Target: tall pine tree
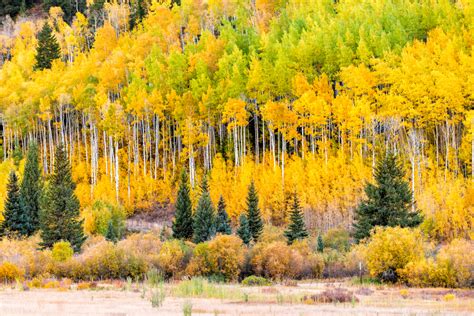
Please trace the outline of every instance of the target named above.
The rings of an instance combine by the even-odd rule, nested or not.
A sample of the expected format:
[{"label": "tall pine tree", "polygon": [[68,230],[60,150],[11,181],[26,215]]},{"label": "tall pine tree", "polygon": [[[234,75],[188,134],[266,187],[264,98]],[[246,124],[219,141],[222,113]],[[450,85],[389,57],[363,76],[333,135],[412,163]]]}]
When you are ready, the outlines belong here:
[{"label": "tall pine tree", "polygon": [[7,186],[7,196],[5,202],[5,206],[3,215],[5,220],[1,224],[1,229],[0,231],[2,236],[15,237],[26,235],[25,224],[25,215],[21,209],[20,196],[19,192],[18,179],[15,172],[12,170],[9,176],[9,180]]},{"label": "tall pine tree", "polygon": [[240,218],[239,219],[239,227],[237,230],[237,234],[241,239],[246,246],[250,243],[252,237],[251,234],[248,220],[245,214],[241,214]]},{"label": "tall pine tree", "polygon": [[75,186],[71,173],[71,167],[66,153],[62,145],[59,145],[56,150],[54,164],[54,171],[50,178],[43,205],[40,214],[40,224],[42,241],[40,245],[45,248],[50,248],[57,242],[61,240],[68,241],[76,252],[80,251],[82,245],[86,238],[83,231],[83,220],[79,219],[80,211],[80,203],[74,192]]},{"label": "tall pine tree", "polygon": [[221,194],[219,201],[218,202],[217,210],[216,223],[216,232],[222,234],[231,235],[232,231],[230,224],[230,219],[226,211],[226,207],[225,202]]},{"label": "tall pine tree", "polygon": [[257,193],[253,180],[249,187],[247,199],[247,217],[250,231],[253,241],[257,242],[263,230],[263,221],[261,217],[260,210],[258,204],[259,202]]},{"label": "tall pine tree", "polygon": [[60,47],[52,30],[48,23],[45,23],[42,28],[38,35],[38,43],[36,55],[36,63],[34,67],[35,71],[36,70],[50,69],[52,65],[52,61],[61,57],[61,52]]},{"label": "tall pine tree", "polygon": [[204,177],[202,181],[201,188],[202,192],[194,215],[193,230],[193,243],[200,243],[212,239],[216,232],[214,214],[214,208],[210,197],[209,190],[206,177]]},{"label": "tall pine tree", "polygon": [[290,223],[287,230],[284,232],[286,239],[287,237],[288,244],[292,244],[296,240],[300,239],[304,239],[308,237],[308,232],[307,232],[300,206],[298,197],[295,191],[293,196],[293,200],[292,209],[290,217]]},{"label": "tall pine tree", "polygon": [[417,210],[411,211],[414,201],[408,182],[403,179],[404,173],[401,165],[393,154],[389,153],[378,162],[375,171],[375,184],[368,184],[365,188],[367,199],[361,202],[356,210],[354,227],[355,231],[354,236],[358,242],[359,241],[369,236],[372,229],[376,226],[389,226],[412,227],[418,226],[422,221],[422,214]]},{"label": "tall pine tree", "polygon": [[20,190],[21,207],[26,217],[25,226],[27,236],[34,234],[39,228],[39,219],[40,201],[42,192],[41,173],[38,155],[38,148],[36,144],[34,144],[29,147],[27,158]]},{"label": "tall pine tree", "polygon": [[183,170],[181,177],[175,208],[175,218],[172,225],[172,233],[174,238],[181,239],[188,239],[192,238],[193,234],[193,226],[192,205],[190,197],[190,191],[189,187],[187,183],[187,176],[185,171]]}]

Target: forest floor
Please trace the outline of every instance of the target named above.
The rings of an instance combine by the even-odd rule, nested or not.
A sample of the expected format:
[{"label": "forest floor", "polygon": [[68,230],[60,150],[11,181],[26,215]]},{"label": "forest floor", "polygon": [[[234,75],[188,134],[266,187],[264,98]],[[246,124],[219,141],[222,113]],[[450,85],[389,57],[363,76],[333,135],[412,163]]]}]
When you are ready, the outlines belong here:
[{"label": "forest floor", "polygon": [[[194,295],[178,283],[165,285],[162,303],[152,306],[154,291],[139,284],[100,284],[94,289],[80,290],[74,289],[38,289],[20,290],[16,287],[5,287],[0,290],[0,315],[114,315],[192,315],[213,315],[395,315],[474,315],[474,290],[421,289],[368,285],[361,286],[346,282],[331,283],[317,282],[313,283],[301,283],[291,286],[278,285],[262,287],[245,287],[235,284],[214,286],[200,291],[200,295]],[[341,291],[352,294],[352,299],[345,303],[314,303],[308,296],[321,294],[325,291]]]}]

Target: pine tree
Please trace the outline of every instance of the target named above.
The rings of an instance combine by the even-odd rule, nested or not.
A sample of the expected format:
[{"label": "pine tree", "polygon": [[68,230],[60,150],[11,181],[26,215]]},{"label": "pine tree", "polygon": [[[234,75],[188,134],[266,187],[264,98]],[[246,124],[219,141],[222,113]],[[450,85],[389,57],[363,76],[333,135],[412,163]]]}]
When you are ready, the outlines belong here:
[{"label": "pine tree", "polygon": [[214,208],[210,197],[209,190],[206,177],[204,177],[201,186],[201,190],[202,192],[194,215],[193,228],[193,243],[200,243],[212,239],[216,232],[214,214]]},{"label": "pine tree", "polygon": [[177,197],[176,204],[175,218],[172,225],[173,238],[182,239],[188,239],[192,238],[193,234],[193,226],[192,205],[190,195],[189,187],[187,183],[187,176],[184,170],[181,175],[181,180],[179,188]]},{"label": "pine tree", "polygon": [[41,236],[43,240],[40,244],[43,248],[48,248],[52,247],[54,243],[61,240],[68,241],[76,252],[78,252],[86,238],[83,232],[83,220],[79,220],[80,203],[74,192],[75,186],[71,173],[71,167],[65,151],[62,145],[59,145],[56,150],[54,164],[54,172],[50,177],[49,185],[45,193],[45,199],[40,214],[40,222]]},{"label": "pine tree", "polygon": [[237,230],[237,234],[241,239],[246,246],[250,243],[252,237],[250,231],[249,223],[247,218],[245,214],[241,214],[240,218],[239,219],[239,227]]},{"label": "pine tree", "polygon": [[290,223],[287,229],[284,234],[287,239],[288,244],[292,244],[295,240],[307,238],[308,234],[301,211],[298,196],[294,192],[292,209],[290,217]]},{"label": "pine tree", "polygon": [[377,164],[375,171],[375,184],[367,184],[365,191],[368,198],[361,202],[356,210],[354,227],[356,240],[359,241],[369,236],[372,229],[376,226],[386,226],[417,227],[422,221],[422,216],[418,210],[410,211],[414,203],[411,190],[408,183],[403,179],[404,175],[403,169],[393,154],[389,153],[381,160]]},{"label": "pine tree", "polygon": [[322,236],[319,233],[317,240],[317,251],[319,252],[323,252],[324,250],[324,244]]},{"label": "pine tree", "polygon": [[45,23],[42,28],[38,35],[38,41],[37,52],[35,57],[36,61],[34,68],[36,70],[50,69],[52,65],[52,61],[61,57],[61,52],[60,47],[52,30],[48,23]]},{"label": "pine tree", "polygon": [[5,207],[3,215],[5,220],[1,224],[1,235],[4,236],[15,237],[23,235],[26,235],[25,224],[25,215],[22,211],[21,207],[19,191],[18,183],[18,179],[15,172],[12,170],[9,176],[9,180],[7,186],[7,196],[5,202]]},{"label": "pine tree", "polygon": [[226,207],[225,202],[221,194],[219,201],[218,202],[217,210],[216,225],[216,232],[219,233],[223,234],[230,235],[232,232],[230,224],[230,219],[226,211]]},{"label": "pine tree", "polygon": [[250,231],[253,241],[257,242],[263,230],[263,221],[261,217],[260,210],[258,206],[259,200],[258,202],[258,197],[255,186],[253,180],[249,187],[247,199],[247,217]]},{"label": "pine tree", "polygon": [[117,235],[116,228],[115,228],[112,220],[109,220],[106,233],[105,236],[106,240],[113,242],[117,242],[119,238]]},{"label": "pine tree", "polygon": [[30,236],[36,232],[39,228],[39,219],[40,201],[42,192],[41,173],[38,155],[38,148],[35,143],[29,148],[20,191],[21,206],[26,218],[25,224],[26,234]]}]

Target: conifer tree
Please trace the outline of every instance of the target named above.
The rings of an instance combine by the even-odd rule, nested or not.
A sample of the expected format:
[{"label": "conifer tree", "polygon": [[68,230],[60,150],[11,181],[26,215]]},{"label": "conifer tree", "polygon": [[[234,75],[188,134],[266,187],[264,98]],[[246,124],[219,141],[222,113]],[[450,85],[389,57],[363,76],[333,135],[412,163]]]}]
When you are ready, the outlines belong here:
[{"label": "conifer tree", "polygon": [[221,194],[219,201],[218,202],[217,210],[216,225],[216,232],[219,233],[223,234],[230,235],[232,232],[230,224],[230,219],[226,211],[226,207],[225,202]]},{"label": "conifer tree", "polygon": [[83,220],[79,219],[80,203],[74,192],[75,184],[72,179],[71,168],[67,155],[62,145],[58,145],[55,155],[54,166],[54,171],[50,178],[43,205],[40,214],[40,225],[42,241],[40,245],[45,248],[50,248],[57,242],[62,240],[70,243],[76,253],[78,252],[86,238],[83,231]]},{"label": "conifer tree", "polygon": [[409,185],[403,178],[404,174],[403,170],[395,155],[388,153],[385,157],[378,162],[375,171],[375,184],[368,183],[365,189],[367,199],[361,202],[356,210],[354,227],[355,231],[355,239],[359,241],[369,236],[372,229],[376,226],[386,226],[417,227],[422,221],[422,216],[418,210],[411,211],[414,202]]},{"label": "conifer tree", "polygon": [[113,242],[117,242],[119,238],[119,236],[117,236],[117,231],[113,224],[112,220],[109,220],[106,233],[105,236],[106,240]]},{"label": "conifer tree", "polygon": [[193,226],[192,205],[190,197],[190,192],[189,187],[187,183],[187,176],[185,171],[183,170],[181,177],[175,208],[176,208],[175,214],[175,218],[172,225],[172,232],[173,238],[182,239],[188,239],[192,238],[193,234]]},{"label": "conifer tree", "polygon": [[308,234],[301,211],[298,196],[294,192],[292,209],[290,217],[290,223],[287,229],[284,234],[287,239],[288,244],[292,244],[295,240],[307,238]]},{"label": "conifer tree", "polygon": [[34,144],[29,147],[27,158],[20,190],[20,195],[22,211],[25,215],[25,229],[27,235],[33,235],[39,228],[39,219],[40,201],[42,192],[41,173],[39,164],[38,149],[37,145]]},{"label": "conifer tree", "polygon": [[202,181],[201,188],[202,192],[194,215],[193,228],[193,243],[200,243],[212,239],[216,232],[214,214],[214,208],[210,197],[209,190],[206,177],[204,177]]},{"label": "conifer tree", "polygon": [[7,236],[12,237],[24,235],[26,234],[25,225],[24,226],[25,219],[21,207],[19,191],[18,183],[18,179],[15,172],[11,171],[8,182],[7,187],[7,196],[5,202],[5,206],[3,215],[5,220],[1,224],[1,236]]},{"label": "conifer tree", "polygon": [[319,252],[323,252],[324,250],[324,244],[322,236],[319,233],[317,240],[317,251]]},{"label": "conifer tree", "polygon": [[48,23],[45,23],[42,28],[38,35],[38,43],[36,55],[36,63],[33,69],[37,70],[50,69],[52,65],[52,61],[61,57],[61,52],[60,47],[52,30]]},{"label": "conifer tree", "polygon": [[261,217],[260,210],[258,204],[259,202],[257,193],[253,180],[249,187],[247,199],[247,218],[251,235],[254,242],[257,242],[263,230],[263,221]]},{"label": "conifer tree", "polygon": [[252,237],[251,234],[248,220],[245,214],[241,214],[240,218],[239,219],[239,227],[237,230],[237,234],[241,239],[246,246],[250,243]]}]

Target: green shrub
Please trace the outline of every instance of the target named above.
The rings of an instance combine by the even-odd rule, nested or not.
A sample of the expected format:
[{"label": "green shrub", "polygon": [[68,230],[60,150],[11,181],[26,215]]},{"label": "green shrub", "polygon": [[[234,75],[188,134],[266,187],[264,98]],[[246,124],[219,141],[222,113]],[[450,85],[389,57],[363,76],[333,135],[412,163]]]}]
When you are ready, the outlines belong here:
[{"label": "green shrub", "polygon": [[268,286],[272,284],[273,283],[269,280],[263,277],[252,275],[251,275],[242,280],[241,284],[247,286]]}]

